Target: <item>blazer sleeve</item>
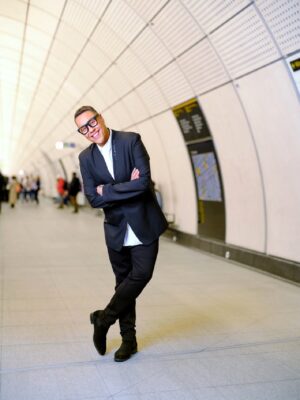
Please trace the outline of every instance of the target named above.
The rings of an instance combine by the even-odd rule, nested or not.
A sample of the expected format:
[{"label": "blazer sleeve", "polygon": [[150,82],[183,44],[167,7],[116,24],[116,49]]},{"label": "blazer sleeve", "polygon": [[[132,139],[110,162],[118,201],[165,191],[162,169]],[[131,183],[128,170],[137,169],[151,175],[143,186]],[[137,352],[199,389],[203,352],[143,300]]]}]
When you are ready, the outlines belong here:
[{"label": "blazer sleeve", "polygon": [[110,204],[105,201],[104,202],[103,196],[98,195],[96,191],[96,187],[98,186],[95,182],[93,177],[88,170],[88,168],[86,168],[84,160],[80,157],[79,158],[80,167],[83,183],[83,189],[84,193],[88,200],[88,201],[93,208],[104,208],[113,206],[113,204]]},{"label": "blazer sleeve", "polygon": [[137,179],[121,183],[111,184],[111,183],[103,185],[103,193],[102,197],[105,202],[115,202],[124,200],[132,198],[140,195],[149,189],[150,184],[151,180],[150,175],[150,169],[149,156],[141,140],[141,136],[137,134],[132,144],[132,148],[128,150],[132,152],[134,162],[134,166],[139,170],[140,174],[139,178]]}]

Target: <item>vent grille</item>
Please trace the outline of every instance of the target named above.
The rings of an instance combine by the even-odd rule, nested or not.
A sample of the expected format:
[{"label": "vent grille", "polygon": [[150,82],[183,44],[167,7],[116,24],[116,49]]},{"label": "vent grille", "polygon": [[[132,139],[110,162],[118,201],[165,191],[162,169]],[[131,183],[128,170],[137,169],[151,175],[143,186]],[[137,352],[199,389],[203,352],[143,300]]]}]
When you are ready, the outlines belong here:
[{"label": "vent grille", "polygon": [[300,1],[290,0],[259,0],[256,4],[265,19],[275,38],[283,54],[285,55],[300,49]]}]

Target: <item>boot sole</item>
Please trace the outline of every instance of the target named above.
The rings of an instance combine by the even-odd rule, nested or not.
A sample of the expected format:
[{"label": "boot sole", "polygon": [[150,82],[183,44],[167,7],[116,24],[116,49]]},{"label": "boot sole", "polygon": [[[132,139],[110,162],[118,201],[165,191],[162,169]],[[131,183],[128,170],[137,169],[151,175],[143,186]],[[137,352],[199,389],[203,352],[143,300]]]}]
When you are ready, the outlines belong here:
[{"label": "boot sole", "polygon": [[132,352],[131,353],[128,358],[123,358],[125,359],[119,358],[114,357],[114,361],[117,362],[122,362],[126,361],[131,358],[131,356],[137,353],[138,351],[137,349]]}]

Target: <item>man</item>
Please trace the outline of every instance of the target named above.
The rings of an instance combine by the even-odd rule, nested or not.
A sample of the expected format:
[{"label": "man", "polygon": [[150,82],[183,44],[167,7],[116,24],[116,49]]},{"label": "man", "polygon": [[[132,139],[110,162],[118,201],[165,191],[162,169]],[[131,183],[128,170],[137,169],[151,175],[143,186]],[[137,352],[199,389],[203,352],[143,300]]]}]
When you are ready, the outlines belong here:
[{"label": "man", "polygon": [[91,106],[83,106],[76,111],[74,117],[79,132],[92,144],[79,155],[80,167],[83,180],[84,193],[92,207],[103,208],[105,214],[104,227],[106,243],[110,260],[116,279],[115,293],[106,307],[102,310],[93,311],[90,316],[91,323],[95,326],[93,338],[96,349],[103,356],[106,351],[106,336],[110,326],[119,320],[122,342],[114,357],[115,361],[125,361],[133,354],[137,352],[137,346],[135,324],[136,319],[135,306],[135,300],[152,277],[154,267],[158,251],[158,238],[167,227],[167,222],[156,200],[151,181],[149,157],[139,134],[112,130],[107,127],[102,116]]}]

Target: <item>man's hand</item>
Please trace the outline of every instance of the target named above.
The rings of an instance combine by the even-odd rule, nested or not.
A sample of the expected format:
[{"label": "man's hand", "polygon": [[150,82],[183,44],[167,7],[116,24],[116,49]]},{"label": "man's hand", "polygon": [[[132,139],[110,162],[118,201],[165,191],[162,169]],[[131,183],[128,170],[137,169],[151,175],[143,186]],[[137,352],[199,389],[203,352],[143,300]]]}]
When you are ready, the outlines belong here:
[{"label": "man's hand", "polygon": [[[139,179],[140,175],[139,175],[140,173],[138,169],[136,168],[134,168],[131,174],[131,180],[130,178],[131,182],[133,180]],[[96,187],[96,190],[98,194],[102,196],[103,194],[103,186],[105,185],[100,185]]]},{"label": "man's hand", "polygon": [[96,190],[98,194],[102,196],[103,194],[103,185],[100,185],[96,187]]},{"label": "man's hand", "polygon": [[138,169],[136,168],[134,168],[131,174],[131,181],[134,180],[139,179],[139,175],[140,173]]}]

